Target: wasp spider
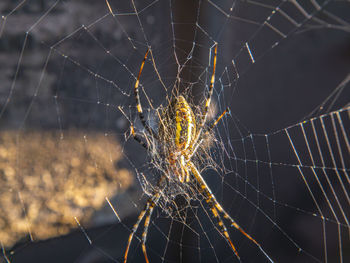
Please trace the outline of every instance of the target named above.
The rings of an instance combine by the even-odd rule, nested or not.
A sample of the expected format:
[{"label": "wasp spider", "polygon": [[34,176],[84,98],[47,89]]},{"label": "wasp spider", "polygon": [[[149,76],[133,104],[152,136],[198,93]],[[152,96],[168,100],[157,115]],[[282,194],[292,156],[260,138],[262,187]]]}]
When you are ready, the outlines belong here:
[{"label": "wasp spider", "polygon": [[215,79],[215,74],[217,54],[217,43],[214,48],[213,69],[204,107],[199,117],[196,117],[193,110],[183,95],[176,96],[162,112],[159,118],[158,133],[154,132],[145,119],[140,101],[139,90],[139,84],[140,78],[149,50],[146,53],[142,62],[134,88],[134,93],[136,100],[136,106],[139,118],[146,131],[146,135],[151,137],[144,138],[135,133],[133,125],[131,125],[131,133],[136,141],[148,150],[151,150],[150,142],[154,141],[162,147],[163,151],[162,155],[167,166],[165,170],[167,174],[162,175],[158,182],[158,188],[155,188],[152,195],[148,200],[132,229],[128,239],[127,245],[124,256],[124,263],[126,263],[129,250],[133,237],[144,217],[144,229],[142,235],[142,249],[146,263],[149,262],[145,245],[151,216],[154,209],[157,205],[161,198],[161,185],[166,181],[169,176],[176,177],[178,184],[188,184],[193,181],[198,187],[198,191],[203,195],[205,200],[210,208],[212,214],[216,221],[218,229],[228,243],[237,258],[240,259],[239,255],[229,235],[223,219],[227,220],[231,225],[239,231],[247,238],[257,245],[266,257],[270,259],[262,249],[259,243],[242,229],[218,202],[192,160],[195,156],[205,137],[217,124],[224,115],[230,111],[227,109],[210,125],[206,124],[207,117],[213,91],[213,87]]}]

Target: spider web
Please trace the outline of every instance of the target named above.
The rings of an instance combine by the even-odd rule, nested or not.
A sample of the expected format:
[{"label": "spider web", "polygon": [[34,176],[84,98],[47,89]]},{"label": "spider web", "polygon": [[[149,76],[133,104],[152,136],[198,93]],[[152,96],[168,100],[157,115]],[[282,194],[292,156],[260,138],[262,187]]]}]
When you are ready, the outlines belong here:
[{"label": "spider web", "polygon": [[[1,79],[0,116],[1,130],[14,134],[16,143],[15,175],[25,174],[21,151],[30,141],[26,136],[28,131],[55,131],[54,142],[67,142],[71,130],[80,131],[79,139],[89,146],[96,136],[91,132],[101,133],[108,139],[105,151],[112,161],[114,141],[120,142],[123,161],[117,165],[127,168],[136,178],[134,186],[113,196],[105,192],[104,206],[92,219],[84,212],[68,212],[78,230],[67,236],[40,243],[29,219],[31,211],[23,197],[22,178],[7,182],[1,192],[14,192],[20,197],[15,202],[22,208],[22,214],[17,216],[25,229],[22,239],[15,246],[0,239],[3,262],[54,262],[56,257],[59,262],[122,262],[129,233],[159,177],[157,167],[143,148],[131,138],[129,131],[131,122],[141,136],[146,134],[137,116],[133,87],[146,49],[151,49],[140,80],[140,94],[147,121],[153,129],[157,129],[157,111],[168,104],[171,94],[177,92],[187,94],[193,107],[203,105],[213,68],[213,47],[218,43],[217,69],[209,123],[230,106],[231,114],[225,116],[215,129],[214,140],[199,169],[216,198],[235,221],[258,242],[273,262],[349,262],[350,145],[349,62],[350,2],[325,0],[289,1],[168,1],[41,1],[3,1],[0,5],[2,17],[0,29]],[[176,189],[161,201],[152,216],[146,245],[151,262],[240,262],[221,235],[208,207],[200,195],[175,197],[182,189],[172,185]],[[243,262],[268,262],[268,257],[255,245],[235,229],[229,229],[229,234]],[[142,222],[131,245],[128,262],[144,262],[141,246]],[[118,181],[119,169],[113,182],[122,190],[124,182]],[[46,203],[56,199],[48,191]],[[9,171],[2,166],[0,171],[3,178]],[[6,229],[5,216],[0,221],[2,230]],[[97,167],[95,157],[87,163]],[[69,151],[69,142],[61,151]],[[54,178],[53,183],[58,185],[59,179]]]}]

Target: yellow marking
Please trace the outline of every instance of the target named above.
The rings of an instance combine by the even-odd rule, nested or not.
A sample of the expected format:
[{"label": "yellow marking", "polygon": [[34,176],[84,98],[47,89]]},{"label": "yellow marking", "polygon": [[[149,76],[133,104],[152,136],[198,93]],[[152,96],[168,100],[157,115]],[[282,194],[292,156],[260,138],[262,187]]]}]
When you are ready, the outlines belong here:
[{"label": "yellow marking", "polygon": [[186,182],[189,182],[190,180],[190,174],[188,170],[189,169],[185,169],[186,175]]},{"label": "yellow marking", "polygon": [[[146,210],[143,210],[140,215],[139,214],[138,220],[143,217],[146,212]],[[147,209],[148,209],[148,208],[147,207]]]},{"label": "yellow marking", "polygon": [[142,108],[140,104],[137,105],[137,110],[138,112],[142,112]]},{"label": "yellow marking", "polygon": [[181,173],[179,179],[181,183],[183,183],[185,179],[184,176],[185,178],[184,174],[183,169],[181,169]]},{"label": "yellow marking", "polygon": [[222,226],[222,231],[226,239],[229,243],[234,252],[238,259],[240,259],[240,258],[237,251],[230,238],[225,226],[224,225],[222,221],[218,215],[218,214],[217,210],[213,207],[212,206],[211,210],[214,216],[214,217],[218,218],[219,222],[218,220],[218,224],[221,228]]},{"label": "yellow marking", "polygon": [[181,175],[179,179],[181,183],[182,182],[183,183],[185,179],[186,175],[185,174],[185,163],[184,156],[181,155],[181,159],[179,160],[181,160],[180,164],[181,170]]},{"label": "yellow marking", "polygon": [[192,110],[185,98],[182,96],[176,97],[175,112],[175,124],[176,128],[175,137],[175,143],[178,149],[182,150],[186,150],[190,146],[192,141],[195,134],[195,130],[194,115]]},{"label": "yellow marking", "polygon": [[134,225],[132,231],[129,236],[126,249],[124,255],[124,263],[128,262],[127,261],[128,252],[130,247],[130,246],[134,233],[136,230],[141,220],[146,212],[146,211],[148,208],[147,206],[146,209],[143,210],[140,214],[137,221]]},{"label": "yellow marking", "polygon": [[[146,59],[149,51],[149,49],[148,49],[145,55],[139,71],[137,79],[135,83],[135,84],[134,88],[135,92],[139,92],[138,91],[139,80],[144,66],[145,62]],[[142,113],[142,109],[140,103],[139,97],[137,96],[136,95],[136,99],[138,103],[137,108],[137,109],[139,113]]]},{"label": "yellow marking", "polygon": [[204,180],[201,176],[195,165],[190,161],[188,161],[187,165],[190,169],[195,178],[200,184],[201,188],[208,190],[206,191],[207,199],[205,200],[207,203],[214,202],[215,207],[211,207],[211,210],[214,216],[214,217],[219,218],[219,222],[218,223],[220,227],[221,225],[223,229],[223,233],[226,239],[229,243],[237,258],[240,259],[240,258],[236,249],[231,240],[224,224],[220,218],[217,210],[219,210],[223,214],[225,218],[231,220],[231,226],[233,226],[238,230],[246,237],[250,240],[260,248],[260,244],[253,238],[248,234],[236,223],[233,220],[216,200],[214,196],[211,193],[209,188]]},{"label": "yellow marking", "polygon": [[213,84],[215,81],[215,74],[216,68],[217,52],[217,43],[214,50],[213,68],[213,71],[211,79],[210,88],[211,90],[213,86]]},{"label": "yellow marking", "polygon": [[179,113],[180,112],[176,111],[176,133],[175,142],[178,147],[180,144],[180,139],[182,127],[181,126],[181,118],[179,117]]},{"label": "yellow marking", "polygon": [[211,125],[210,129],[213,129],[223,117],[225,114],[229,112],[229,108],[226,108],[224,112],[217,118],[215,122]]},{"label": "yellow marking", "polygon": [[215,204],[216,208],[221,212],[223,212],[223,209],[220,204],[216,203]]},{"label": "yellow marking", "polygon": [[217,43],[214,50],[214,55],[213,68],[214,66],[213,71],[215,73],[216,64],[217,56]]},{"label": "yellow marking", "polygon": [[232,225],[237,229],[244,235],[254,243],[259,246],[260,246],[256,240],[254,239],[241,228],[237,223],[233,222]]},{"label": "yellow marking", "polygon": [[192,118],[191,114],[187,114],[189,113],[189,109],[187,109],[186,104],[185,108],[186,106],[186,115],[189,115],[185,117],[188,117],[187,122],[187,140],[184,148],[187,149],[191,141],[192,137],[191,134],[192,136]]},{"label": "yellow marking", "polygon": [[146,263],[150,263],[149,262],[147,254],[146,247],[144,243],[142,243],[142,248]]},{"label": "yellow marking", "polygon": [[127,261],[127,258],[130,245],[132,237],[132,234],[130,234],[128,239],[128,243],[124,256],[124,263],[128,262]]},{"label": "yellow marking", "polygon": [[[217,55],[217,43],[215,46],[214,53],[213,66],[213,70],[210,83],[209,90],[208,98],[205,105],[205,111],[203,119],[203,122],[205,122],[209,105],[210,105],[212,92],[213,92],[213,87],[215,80],[216,63]],[[204,123],[201,124],[204,125]]]},{"label": "yellow marking", "polygon": [[240,259],[240,258],[237,251],[235,247],[230,239],[228,234],[227,231],[224,231],[224,234],[233,250],[237,258]]},{"label": "yellow marking", "polygon": [[144,225],[145,227],[149,225],[150,220],[150,216],[148,215],[145,221]]},{"label": "yellow marking", "polygon": [[227,231],[224,230],[223,233],[224,231],[225,238],[226,236],[229,240],[229,235]]},{"label": "yellow marking", "polygon": [[106,3],[109,10],[112,15],[113,15],[113,12],[111,7],[108,1],[109,0],[106,0]]},{"label": "yellow marking", "polygon": [[208,107],[209,107],[211,101],[210,97],[209,99],[207,99],[205,106]]},{"label": "yellow marking", "polygon": [[212,212],[214,216],[214,217],[218,217],[218,214],[216,209],[215,208],[211,208]]},{"label": "yellow marking", "polygon": [[135,136],[135,133],[133,125],[131,125],[130,128],[132,135]]}]

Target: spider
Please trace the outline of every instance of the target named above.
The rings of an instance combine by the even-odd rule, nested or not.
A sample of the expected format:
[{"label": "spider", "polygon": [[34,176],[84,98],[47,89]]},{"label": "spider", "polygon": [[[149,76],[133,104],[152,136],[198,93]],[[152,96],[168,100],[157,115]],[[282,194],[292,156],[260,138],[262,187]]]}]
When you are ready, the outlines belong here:
[{"label": "spider", "polygon": [[[259,248],[271,262],[272,261],[263,250],[258,242],[243,230],[219,203],[211,191],[194,163],[192,159],[196,154],[204,140],[205,134],[209,134],[219,122],[225,114],[229,113],[228,107],[210,126],[206,125],[208,111],[211,101],[215,79],[215,75],[217,55],[217,42],[214,47],[213,69],[210,81],[209,90],[207,94],[205,104],[202,113],[196,118],[194,112],[184,96],[180,95],[176,96],[163,111],[159,117],[158,131],[157,135],[148,124],[145,119],[140,101],[139,88],[140,77],[148,54],[150,50],[148,49],[142,61],[136,82],[134,86],[134,94],[136,101],[136,107],[139,118],[146,131],[146,135],[163,147],[162,155],[166,164],[166,169],[167,175],[162,175],[158,182],[158,188],[155,188],[152,195],[146,203],[131,231],[128,240],[124,256],[124,263],[126,263],[130,246],[134,235],[144,218],[144,229],[142,235],[142,249],[146,263],[149,263],[146,247],[146,242],[149,225],[153,210],[161,198],[160,187],[169,175],[177,177],[177,183],[182,184],[189,184],[192,180],[198,185],[199,191],[204,197],[217,224],[218,230],[223,236],[233,251],[239,261],[240,257],[228,233],[227,228],[222,218],[226,220]],[[133,138],[150,152],[149,138],[144,141],[142,137],[135,133],[132,123],[130,128]]]}]

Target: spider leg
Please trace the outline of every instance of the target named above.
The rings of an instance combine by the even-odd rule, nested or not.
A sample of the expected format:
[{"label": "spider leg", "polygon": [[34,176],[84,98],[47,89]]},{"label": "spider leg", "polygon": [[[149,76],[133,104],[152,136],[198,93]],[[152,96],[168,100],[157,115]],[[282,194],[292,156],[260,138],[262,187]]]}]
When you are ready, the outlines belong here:
[{"label": "spider leg", "polygon": [[[154,207],[159,200],[160,198],[160,194],[159,190],[155,190],[155,192],[152,197],[149,198],[144,208],[139,215],[137,220],[133,227],[128,239],[127,246],[124,255],[124,263],[126,263],[129,250],[133,237],[137,230],[141,222],[145,216],[146,215],[143,234],[142,235],[142,247],[146,262],[149,263],[146,252],[146,248],[145,245],[147,234],[150,218],[153,211]],[[158,187],[160,187],[162,183],[166,178],[165,176],[162,176],[159,180],[157,184]]]},{"label": "spider leg", "polygon": [[124,263],[128,262],[127,261],[127,258],[129,250],[131,243],[132,240],[134,235],[138,228],[140,223],[142,220],[147,210],[148,212],[150,203],[147,201],[145,208],[143,209],[139,215],[137,220],[132,229],[132,231],[129,236],[127,245],[124,256]]},{"label": "spider leg", "polygon": [[215,197],[212,195],[214,198],[214,204],[218,211],[222,213],[225,219],[226,219],[231,222],[231,226],[235,227],[238,231],[240,231],[243,235],[254,243],[266,257],[269,261],[273,263],[274,262],[270,257],[263,249],[259,243],[241,228],[235,221],[223,208],[217,201]]},{"label": "spider leg", "polygon": [[[216,199],[214,195],[212,194],[210,189],[197,169],[194,164],[190,161],[189,160],[188,165],[198,183],[200,184],[201,190],[204,194],[205,194],[207,203],[211,206],[212,213],[213,213],[215,217],[215,211],[218,215],[218,212],[222,213],[225,219],[229,220],[231,222],[231,226],[235,227],[238,230],[246,237],[253,242],[268,259],[270,262],[274,262],[273,261],[263,249],[260,244],[240,227],[235,221],[223,208]],[[218,224],[223,224],[220,217],[218,218],[222,222]],[[237,252],[235,252],[235,253],[239,259]],[[230,246],[232,242],[229,241]],[[227,232],[226,228],[223,229]],[[226,234],[223,233],[225,236],[226,238]]]},{"label": "spider leg", "polygon": [[201,191],[205,193],[206,202],[209,204],[211,212],[216,219],[221,233],[222,233],[226,240],[229,244],[234,252],[237,258],[240,260],[240,258],[237,251],[230,238],[226,227],[223,222],[220,215],[219,214],[216,205],[217,202],[216,199],[205,182],[197,169],[194,164],[190,161],[189,160],[188,164],[197,181],[200,185],[201,189]]},{"label": "spider leg", "polygon": [[[206,132],[206,134],[209,134],[216,126],[219,122],[226,114],[230,114],[230,109],[227,107],[223,113],[210,125]],[[191,148],[191,150],[187,157],[187,161],[188,159],[189,161],[196,152],[198,148],[202,143],[203,142],[203,138],[201,138],[196,144],[195,142],[195,147]]]},{"label": "spider leg", "polygon": [[227,241],[230,245],[234,252],[237,258],[240,260],[239,254],[238,254],[237,250],[233,244],[230,238],[226,227],[222,220],[222,219],[218,212],[213,203],[210,199],[206,199],[206,202],[209,204],[211,212],[216,219],[221,233],[222,233]]},{"label": "spider leg", "polygon": [[231,216],[227,214],[227,213],[217,201],[216,199],[214,200],[213,200],[215,204],[214,204],[218,211],[222,213],[225,219],[229,220],[231,222],[231,226],[235,227],[238,230],[249,239],[258,246],[260,247],[259,243],[242,229],[232,218]]},{"label": "spider leg", "polygon": [[146,249],[146,241],[148,232],[148,228],[150,223],[151,216],[152,214],[157,201],[159,200],[159,193],[155,201],[151,201],[148,211],[146,213],[144,225],[144,229],[142,235],[142,248],[146,263],[150,263],[149,262]]},{"label": "spider leg", "polygon": [[224,111],[210,126],[207,131],[209,134],[212,131],[219,122],[226,114],[230,114],[230,109],[227,107]]},{"label": "spider leg", "polygon": [[145,258],[147,263],[149,262],[147,256],[145,249],[145,240],[147,232],[151,214],[155,205],[159,199],[160,195],[159,192],[158,192],[153,195],[153,196],[149,198],[144,208],[139,215],[137,220],[133,227],[128,239],[127,245],[124,256],[124,263],[126,263],[129,250],[133,237],[145,215],[146,215],[145,223],[145,227],[142,236],[142,248],[144,252]]},{"label": "spider leg", "polygon": [[149,54],[150,49],[148,49],[141,64],[137,79],[135,83],[134,90],[134,94],[136,101],[136,105],[139,116],[140,119],[142,124],[148,132],[152,137],[157,138],[157,137],[151,128],[147,123],[143,114],[143,110],[141,104],[139,92],[139,82],[140,78],[145,62],[147,58],[148,52]]},{"label": "spider leg", "polygon": [[133,138],[147,150],[149,151],[150,149],[148,145],[148,144],[143,141],[141,136],[137,135],[135,132],[134,126],[132,124],[130,127],[131,136],[132,134]]},{"label": "spider leg", "polygon": [[[206,100],[205,105],[203,110],[201,119],[199,123],[199,128],[198,130],[193,144],[195,145],[199,145],[197,143],[199,140],[200,139],[203,128],[206,122],[207,117],[212,95],[213,94],[213,90],[215,79],[216,64],[217,58],[217,48],[218,44],[217,43],[215,44],[214,53],[213,66],[213,70],[210,82],[209,90],[208,91]],[[195,152],[193,149],[192,152]],[[192,155],[194,154],[189,154]]]},{"label": "spider leg", "polygon": [[216,63],[217,59],[217,43],[215,44],[214,53],[213,66],[213,70],[210,82],[210,84],[206,100],[200,124],[200,129],[202,129],[206,121],[207,116],[208,114],[208,110],[210,105],[211,99],[213,92],[213,88],[215,80]]}]

